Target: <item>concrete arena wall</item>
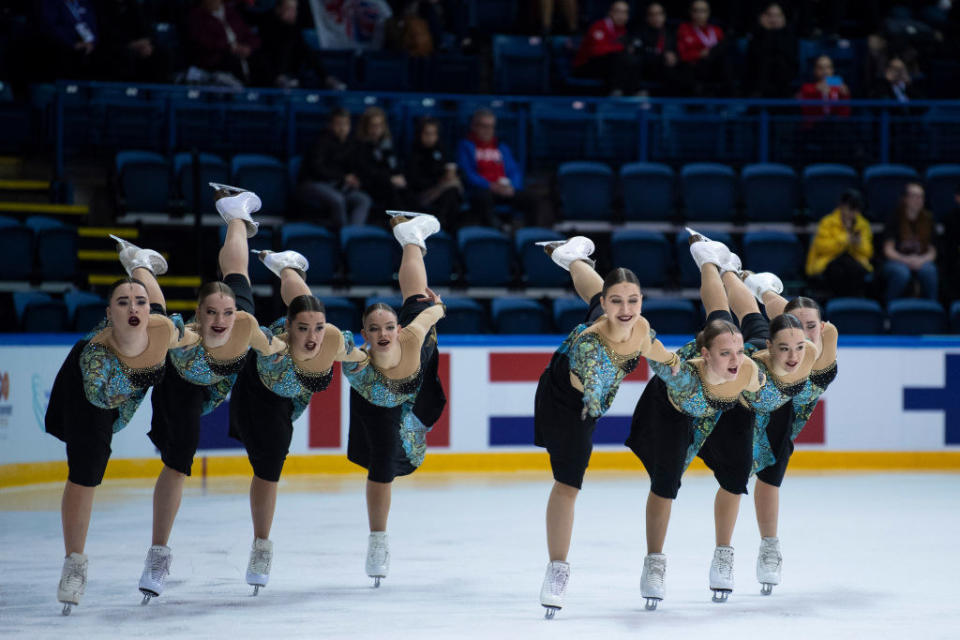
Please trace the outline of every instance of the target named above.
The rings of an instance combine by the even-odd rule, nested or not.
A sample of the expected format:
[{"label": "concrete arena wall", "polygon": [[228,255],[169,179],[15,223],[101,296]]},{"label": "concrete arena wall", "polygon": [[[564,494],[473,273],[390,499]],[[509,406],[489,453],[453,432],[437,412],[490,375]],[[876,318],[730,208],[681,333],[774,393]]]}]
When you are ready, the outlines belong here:
[{"label": "concrete arena wall", "polygon": [[[791,468],[825,470],[960,470],[960,338],[841,337],[838,377],[822,400],[813,419],[801,435]],[[533,397],[538,378],[561,336],[441,336],[441,373],[449,398],[448,409],[427,439],[430,447],[423,471],[501,471],[549,469],[546,453],[533,445]],[[0,335],[0,487],[58,481],[66,478],[65,448],[62,442],[43,432],[43,418],[54,377],[78,335]],[[360,469],[346,460],[349,388],[338,372],[328,391],[315,395],[309,409],[297,422],[285,473],[360,473]],[[634,405],[650,375],[644,361],[624,383],[609,413],[598,424],[591,468],[642,471],[639,461],[622,446]],[[162,466],[148,437],[150,410],[148,397],[129,426],[114,437],[107,477],[153,477]],[[241,444],[227,436],[227,406],[205,417],[194,474],[223,475],[251,473]],[[683,336],[660,336],[668,347],[677,348],[688,338]]]}]

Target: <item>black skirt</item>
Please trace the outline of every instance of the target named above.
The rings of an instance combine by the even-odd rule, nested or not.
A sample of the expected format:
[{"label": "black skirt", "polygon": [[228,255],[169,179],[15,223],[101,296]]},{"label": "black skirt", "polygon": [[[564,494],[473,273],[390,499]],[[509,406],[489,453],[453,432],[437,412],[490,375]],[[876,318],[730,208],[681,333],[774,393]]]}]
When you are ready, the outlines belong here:
[{"label": "black skirt", "polygon": [[734,494],[748,494],[747,486],[753,463],[753,431],[754,413],[739,403],[735,407],[721,415],[715,427],[703,443],[698,455],[713,472],[722,489]]},{"label": "black skirt", "polygon": [[51,392],[45,416],[45,430],[67,444],[68,480],[78,485],[92,487],[101,483],[111,452],[113,425],[119,416],[119,409],[105,409],[95,406],[87,400],[83,386],[83,380],[79,362],[80,355],[89,340],[81,340],[75,344],[57,374]]},{"label": "black skirt", "polygon": [[647,384],[636,406],[631,423],[631,431],[625,443],[639,458],[650,476],[652,493],[663,498],[675,499],[680,487],[688,449],[693,442],[693,432],[692,419],[675,408],[668,399],[666,383],[658,377],[653,377]]},{"label": "black skirt", "polygon": [[766,483],[777,487],[781,486],[789,460],[794,450],[794,443],[791,435],[794,418],[793,403],[789,402],[770,414],[770,418],[766,430],[772,453],[775,457],[775,463],[757,472],[757,478]]}]

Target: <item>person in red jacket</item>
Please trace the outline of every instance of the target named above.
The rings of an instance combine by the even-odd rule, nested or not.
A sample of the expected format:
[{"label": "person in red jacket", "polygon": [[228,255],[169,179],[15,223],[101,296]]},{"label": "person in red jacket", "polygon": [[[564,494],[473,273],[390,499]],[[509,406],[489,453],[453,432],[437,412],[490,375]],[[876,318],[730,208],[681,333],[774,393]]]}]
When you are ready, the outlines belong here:
[{"label": "person in red jacket", "polygon": [[724,96],[734,95],[735,91],[733,80],[734,75],[728,53],[730,40],[726,39],[721,28],[709,23],[710,13],[710,6],[706,0],[695,0],[690,5],[689,13],[691,21],[680,24],[677,30],[677,53],[681,62],[680,67],[688,92],[697,96],[711,95]]},{"label": "person in red jacket", "polygon": [[240,14],[230,5],[221,0],[201,0],[200,4],[189,13],[188,20],[188,32],[192,54],[192,64],[208,72],[221,72],[230,73],[243,83],[248,83],[256,73],[251,73],[251,65],[257,65],[257,58],[252,56],[260,46],[260,39],[244,21]]},{"label": "person in red jacket", "polygon": [[[803,100],[821,100],[834,102],[848,101],[852,95],[840,76],[834,75],[834,68],[831,57],[822,55],[816,59],[814,67],[814,81],[803,84],[796,97]],[[849,106],[816,105],[818,106],[803,106],[802,111],[805,116],[809,116],[808,120],[813,120],[820,116],[827,116],[831,115],[846,116],[850,114]]]},{"label": "person in red jacket", "polygon": [[626,26],[629,19],[629,4],[621,0],[611,3],[607,16],[595,22],[588,28],[573,62],[573,74],[579,77],[594,78],[602,80],[608,93],[615,95],[633,94],[637,91],[641,68],[641,59],[626,45],[627,31]]}]

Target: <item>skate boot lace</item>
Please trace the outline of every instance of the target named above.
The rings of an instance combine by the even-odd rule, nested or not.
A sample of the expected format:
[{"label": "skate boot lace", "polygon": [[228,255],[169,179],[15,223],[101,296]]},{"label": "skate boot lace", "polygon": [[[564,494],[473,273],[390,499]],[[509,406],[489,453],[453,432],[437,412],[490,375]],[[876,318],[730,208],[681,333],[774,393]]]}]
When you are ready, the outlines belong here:
[{"label": "skate boot lace", "polygon": [[164,578],[169,574],[170,558],[169,554],[164,555],[159,553],[153,552],[151,555],[151,578],[156,581],[163,582]]},{"label": "skate boot lace", "polygon": [[382,539],[375,538],[371,540],[369,554],[371,564],[379,566],[386,563],[387,546]]},{"label": "skate boot lace", "polygon": [[551,594],[558,595],[564,594],[569,577],[569,571],[564,567],[555,567],[551,569],[550,582],[550,586]]},{"label": "skate boot lace", "polygon": [[658,559],[650,559],[648,563],[647,581],[650,586],[656,588],[662,588],[664,584],[665,568],[665,561]]},{"label": "skate boot lace", "polygon": [[733,570],[732,556],[732,552],[724,550],[719,550],[716,555],[715,560],[716,567],[720,575],[725,579],[731,579]]},{"label": "skate boot lace", "polygon": [[63,590],[73,592],[79,592],[84,589],[86,577],[84,564],[80,562],[71,562],[66,563],[66,573],[62,576],[61,585]]},{"label": "skate boot lace", "polygon": [[265,549],[252,549],[249,568],[250,572],[258,574],[269,574],[272,558],[272,551]]},{"label": "skate boot lace", "polygon": [[773,545],[763,545],[761,548],[760,555],[761,563],[766,569],[773,570],[778,569],[782,561],[782,557],[777,548]]}]

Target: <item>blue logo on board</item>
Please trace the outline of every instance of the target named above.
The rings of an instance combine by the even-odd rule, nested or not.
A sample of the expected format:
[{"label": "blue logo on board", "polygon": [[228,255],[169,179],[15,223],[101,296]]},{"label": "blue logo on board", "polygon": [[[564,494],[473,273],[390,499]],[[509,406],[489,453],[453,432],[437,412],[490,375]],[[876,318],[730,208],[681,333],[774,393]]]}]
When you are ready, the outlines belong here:
[{"label": "blue logo on board", "polygon": [[947,354],[946,358],[945,371],[945,386],[940,388],[922,388],[910,387],[904,388],[903,407],[905,411],[914,410],[928,410],[943,411],[945,415],[945,444],[960,444],[960,354]]}]

